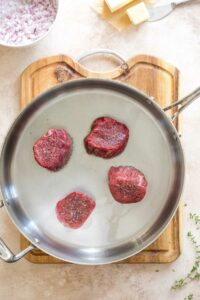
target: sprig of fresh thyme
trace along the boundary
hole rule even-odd
[[[191,220],[194,220],[195,224],[200,226],[200,216],[198,216],[195,212],[194,214],[190,213],[189,216]],[[200,227],[196,228],[199,229],[199,228]]]
[[[172,289],[179,289],[183,287],[193,280],[200,281],[200,244],[197,243],[197,239],[195,235],[190,231],[187,234],[187,236],[192,243],[195,253],[195,258],[194,263],[190,271],[185,277],[175,281],[172,287]],[[190,213],[189,215],[190,219],[194,222],[196,229],[199,230],[200,228],[200,216],[198,216],[195,212],[194,214]],[[193,294],[191,294],[186,298],[183,300],[189,300],[193,299]]]

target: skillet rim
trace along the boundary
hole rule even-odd
[[[153,242],[164,230],[176,212],[182,192],[184,183],[185,171],[184,155],[182,146],[177,132],[171,121],[157,103],[153,101],[153,99],[137,89],[120,82],[116,82],[106,79],[79,79],[60,84],[42,93],[37,97],[20,113],[11,126],[4,141],[0,158],[0,185],[3,197],[3,202],[10,218],[19,231],[36,247],[50,255],[62,260],[78,264],[93,265],[106,264],[122,260],[136,254],[141,251]],[[15,132],[17,125],[21,127],[26,120],[27,115],[39,109],[48,101],[53,101],[53,98],[67,91],[73,91],[77,89],[84,88],[88,89],[88,87],[93,88],[101,88],[104,90],[111,90],[126,95],[136,101],[141,103],[147,107],[148,105],[155,110],[159,116],[160,121],[168,127],[168,132],[174,143],[176,143],[179,154],[178,159],[180,163],[179,169],[179,187],[176,198],[172,202],[172,195],[170,198],[173,205],[172,207],[167,207],[167,212],[167,216],[162,220],[161,225],[157,228],[158,222],[153,224],[145,234],[149,234],[146,239],[142,238],[132,241],[127,242],[106,250],[104,251],[105,253],[103,262],[99,260],[103,257],[96,257],[86,258],[85,261],[80,258],[85,253],[85,249],[83,247],[82,251],[77,251],[76,256],[70,255],[63,257],[53,254],[39,243],[24,232],[22,222],[13,219],[13,209],[10,208],[9,200],[5,192],[5,175],[6,171],[3,165],[9,153],[8,148],[9,143],[12,138],[13,132]],[[163,217],[163,212],[159,218],[159,219]],[[73,249],[69,248],[69,253]],[[117,254],[118,250],[122,254]],[[177,190],[177,186],[173,187]],[[163,211],[166,210],[164,206]]]

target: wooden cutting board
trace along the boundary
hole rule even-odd
[[[154,57],[143,55],[137,56],[132,58],[127,62],[128,66],[128,70],[124,69],[122,65],[110,72],[98,73],[87,69],[66,55],[59,55],[42,59],[30,65],[23,73],[21,77],[21,110],[38,95],[48,89],[65,81],[81,78],[90,78],[94,77],[118,80],[132,86],[136,87],[151,96],[155,97],[156,101],[163,107],[170,104],[178,99],[178,94],[179,72],[174,66],[170,65],[162,60]],[[179,208],[167,228],[157,240],[145,250],[136,255],[119,263],[165,263],[174,261],[180,255],[181,249],[181,235],[180,228],[181,214]],[[34,249],[34,250],[25,256],[30,262],[39,263],[65,263],[44,253],[38,249]],[[21,235],[21,249],[26,248],[30,243]],[[180,120],[177,120],[175,125],[180,132]]]

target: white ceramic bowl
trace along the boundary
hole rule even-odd
[[[11,48],[23,48],[28,47],[34,45],[40,41],[45,38],[52,29],[57,19],[59,8],[59,0],[54,0],[56,3],[57,8],[56,15],[54,20],[47,31],[42,35],[40,36],[36,39],[35,40],[24,43],[18,44],[14,45],[16,44],[11,44],[7,43],[4,41],[0,39],[0,46],[3,46]]]

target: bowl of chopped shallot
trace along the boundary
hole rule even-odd
[[[30,46],[41,40],[49,33],[53,26],[56,20],[58,12],[58,0],[0,0],[0,18],[1,22],[0,31],[0,45],[9,47],[14,48],[18,48]]]

